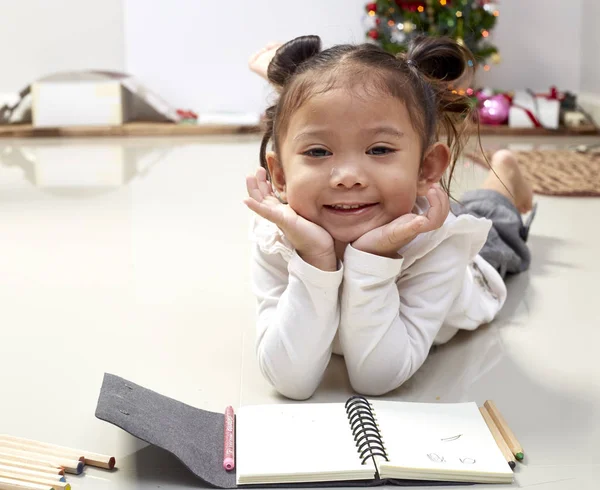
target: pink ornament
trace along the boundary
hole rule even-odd
[[[478,91],[476,94],[476,97],[480,107],[482,106],[483,102],[489,98],[489,95],[487,95],[483,92],[482,91]]]
[[[510,105],[509,100],[504,96],[502,94],[493,96],[488,99],[481,102],[479,109],[480,122],[483,124],[498,125],[503,124],[508,120]]]
[[[494,95],[493,91],[491,89],[485,88],[487,89],[482,89],[478,90],[475,94],[480,106],[484,101],[488,99]]]

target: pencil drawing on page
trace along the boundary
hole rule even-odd
[[[441,456],[435,453],[430,453],[426,455],[429,457],[428,458],[433,462],[438,463],[445,463],[446,461],[443,456]]]
[[[463,434],[458,434],[458,435],[446,438],[442,438],[441,441],[444,442],[451,442],[459,439],[462,435]]]

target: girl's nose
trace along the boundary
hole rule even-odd
[[[355,165],[343,165],[339,166],[336,166],[331,169],[330,176],[331,186],[338,188],[343,187],[349,189],[355,187],[364,187],[366,184],[366,178],[363,172]]]

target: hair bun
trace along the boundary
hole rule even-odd
[[[420,72],[430,78],[442,81],[452,81],[461,77],[467,68],[468,60],[473,58],[468,50],[460,45],[455,41],[447,37],[438,37],[418,36],[410,43],[406,55],[406,59],[416,65]]]
[[[269,65],[267,73],[269,81],[275,85],[280,87],[284,85],[289,78],[294,74],[302,63],[316,55],[321,51],[321,41],[320,37],[313,35],[297,37],[296,38],[284,44],[277,50],[275,55]]]

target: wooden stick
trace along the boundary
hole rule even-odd
[[[42,454],[34,452],[17,450],[6,447],[0,447],[1,454],[11,455],[14,457],[22,458],[27,460],[22,462],[47,463],[57,467],[61,467],[64,468],[65,472],[76,474],[81,474],[84,465],[83,462],[75,459],[69,459]]]
[[[25,475],[20,473],[16,473],[0,471],[0,477],[3,478],[20,481],[38,484],[43,485],[47,485],[52,487],[56,490],[70,490],[71,488],[70,484],[65,482],[55,481],[49,480],[42,478]]]
[[[53,474],[41,472],[21,467],[16,466],[12,466],[0,464],[0,472],[4,472],[19,473],[25,475],[46,479],[53,481],[65,481],[64,476],[57,474]]]
[[[509,427],[506,421],[497,408],[494,402],[488,399],[484,404],[484,405],[492,419],[498,428],[508,447],[515,456],[517,460],[521,461],[524,457],[524,452],[519,442]]]
[[[0,447],[0,459],[5,460],[9,460],[20,463],[31,464],[38,466],[45,466],[52,469],[61,470],[64,472],[64,469],[58,465],[50,463],[46,461],[40,461],[30,457],[22,457],[11,454],[5,453]]]
[[[0,456],[0,465],[11,467],[21,468],[36,471],[41,473],[60,476],[64,475],[64,470],[61,468],[57,468],[50,466],[46,466],[39,464],[34,464],[21,462],[13,460],[7,459],[6,460],[4,456]]]
[[[34,452],[40,454],[45,455],[49,457],[56,458],[75,459],[85,463],[85,458],[81,455],[75,456],[72,454],[67,454],[63,452],[62,453],[55,450],[42,448],[14,442],[10,441],[6,441],[0,438],[0,451],[3,448],[7,448],[12,450],[16,450],[29,453]]]
[[[0,490],[55,490],[53,486],[39,484],[4,478],[0,477]]]
[[[485,421],[497,444],[512,470],[517,466],[514,460],[513,455],[508,447],[501,434],[499,430],[494,423],[486,408],[481,406],[479,409]]]
[[[104,455],[83,450],[73,449],[53,444],[2,434],[0,437],[0,442],[5,441],[35,447],[37,452],[44,453],[51,450],[52,454],[66,456],[71,458],[76,457],[78,458],[82,456],[84,458],[85,464],[106,469],[114,469],[116,461],[113,456]]]

